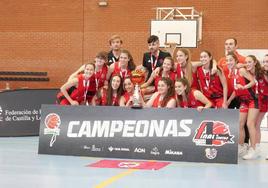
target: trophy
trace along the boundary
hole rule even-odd
[[[131,76],[131,80],[135,86],[134,88],[133,97],[133,103],[132,108],[138,109],[142,108],[141,99],[142,101],[141,96],[140,85],[144,83],[145,79],[145,75],[143,71],[141,70],[134,70],[133,72],[132,70]]]

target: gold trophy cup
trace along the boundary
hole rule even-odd
[[[133,72],[132,70],[131,76],[131,80],[135,86],[134,88],[133,97],[133,103],[132,108],[138,109],[142,108],[141,100],[141,96],[140,85],[144,83],[145,79],[145,73],[141,70],[134,70]]]

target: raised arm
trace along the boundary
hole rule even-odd
[[[111,64],[108,68],[107,77],[106,75],[106,80],[109,80],[114,70],[115,66],[114,64],[116,63]]]
[[[85,67],[85,65],[82,65],[81,67],[69,76],[68,81],[70,81],[77,77],[77,76],[80,72],[84,71]]]

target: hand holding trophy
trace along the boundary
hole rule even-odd
[[[131,75],[131,79],[133,83],[135,86],[133,96],[133,103],[132,108],[138,109],[142,108],[142,99],[143,101],[141,94],[140,85],[144,83],[145,79],[145,75],[143,71],[141,70],[136,70],[132,71]]]

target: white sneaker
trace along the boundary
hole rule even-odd
[[[245,160],[256,159],[258,156],[257,151],[251,147],[250,147],[247,154],[243,156],[244,161]]]
[[[257,157],[261,157],[261,150],[260,143],[257,143],[255,147],[255,149],[257,153]]]
[[[243,145],[238,144],[238,155],[241,157],[247,154],[247,145],[245,144],[241,144]]]

